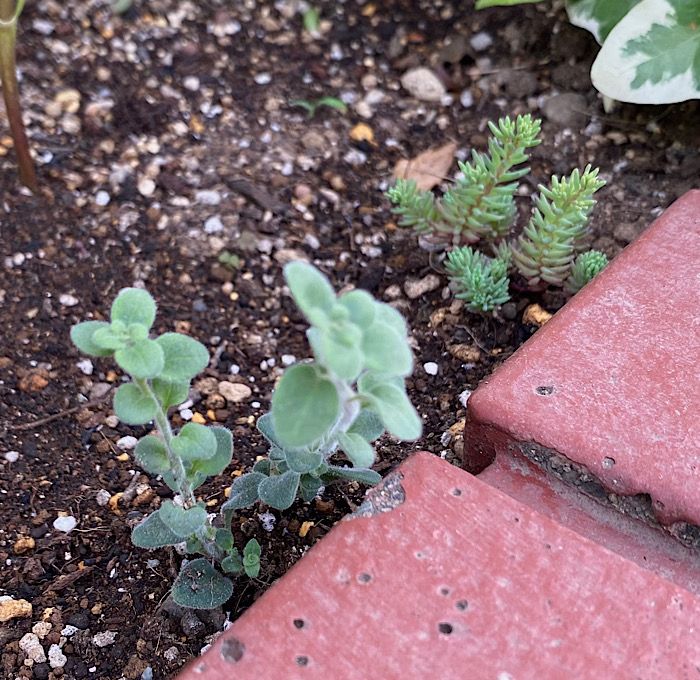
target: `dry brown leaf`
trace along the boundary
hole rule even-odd
[[[428,150],[409,160],[402,159],[397,162],[394,169],[394,178],[413,179],[420,190],[430,190],[441,182],[446,176],[452,164],[457,147],[455,143],[450,142],[438,148]]]

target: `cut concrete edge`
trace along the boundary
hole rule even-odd
[[[648,524],[641,519],[621,513],[606,500],[602,502],[590,488],[581,489],[545,472],[534,463],[518,453],[497,455],[495,461],[479,475],[480,479],[571,530],[583,536],[696,595],[700,595],[700,550],[689,548],[660,527]]]
[[[635,634],[623,645],[628,630],[631,636],[636,609],[622,604],[629,601],[630,606],[639,600],[633,594],[639,588],[646,608],[644,630],[653,616],[666,615],[669,602],[681,619],[665,632],[662,643],[656,644],[655,658],[665,665],[679,666],[678,662],[658,655],[664,645],[690,650],[697,646],[683,640],[697,636],[688,623],[699,606],[694,595],[675,583],[637,565],[612,551],[566,527],[499,489],[428,453],[421,452],[413,455],[401,465],[401,486],[406,500],[385,512],[373,512],[368,516],[340,522],[216,641],[203,657],[190,663],[180,680],[193,680],[204,677],[219,680],[230,677],[245,678],[322,678],[335,671],[341,673],[335,677],[365,678],[370,669],[389,654],[389,663],[403,667],[402,675],[386,675],[382,677],[424,677],[423,670],[414,665],[438,663],[427,651],[446,641],[417,638],[407,647],[393,648],[392,630],[385,628],[385,640],[375,639],[375,617],[382,619],[414,611],[410,592],[397,596],[402,591],[380,586],[384,581],[379,565],[386,565],[386,548],[398,539],[402,550],[415,543],[411,526],[402,526],[404,516],[413,520],[416,510],[430,504],[430,498],[483,498],[484,490],[488,489],[488,504],[477,524],[488,532],[487,516],[496,521],[501,512],[510,518],[514,512],[519,529],[534,524],[533,529],[546,548],[551,548],[546,537],[550,536],[561,548],[541,555],[545,565],[550,559],[563,559],[562,547],[567,544],[581,559],[581,578],[586,581],[586,569],[603,570],[605,577],[600,582],[602,591],[609,591],[604,585],[607,578],[622,579],[624,583],[637,583],[637,587],[629,587],[619,602],[608,592],[599,596],[614,604],[615,613],[606,625],[615,631],[616,645],[621,645],[625,656],[638,653],[634,651],[652,632]],[[454,665],[471,657],[475,673],[495,665],[496,657],[472,657],[475,635],[490,639],[504,634],[502,623],[509,631],[518,621],[500,621],[488,619],[493,627],[479,632],[470,625],[464,630],[465,639],[449,636],[460,641],[455,647],[440,646],[441,654],[451,654],[449,662],[442,658],[441,664]],[[457,572],[463,577],[470,574],[469,561],[456,560],[438,565],[415,567],[438,582],[451,583]],[[435,524],[429,508],[425,507],[427,525],[421,528],[421,533],[427,530],[424,540],[428,541],[432,526],[432,539],[452,547],[451,531],[463,525],[463,517],[452,515],[457,526]],[[581,606],[589,626],[593,624],[588,613],[596,596],[593,582],[583,587],[588,594]],[[525,672],[525,659],[520,659],[517,668],[524,672],[523,678],[555,679],[561,676],[551,672],[536,676]],[[490,576],[488,571],[474,574],[479,592],[489,593],[483,589]],[[369,641],[360,629],[349,624],[351,619],[356,627],[362,619],[373,632]],[[323,626],[343,621],[342,615],[347,617],[348,629],[330,630]],[[580,660],[589,659],[595,642],[581,640],[587,651]],[[502,551],[509,552],[510,538],[504,535]],[[542,578],[540,564],[531,577],[537,582]],[[506,579],[497,579],[496,590],[502,593]],[[381,588],[376,591],[367,590],[370,578]],[[491,533],[488,543],[500,545],[501,539]],[[352,613],[345,609],[360,601],[365,603]],[[303,635],[310,619],[313,639]],[[438,497],[431,490],[430,479],[435,480]],[[379,608],[374,612],[365,608],[372,602]],[[601,668],[611,661],[599,656]],[[576,586],[567,586],[571,596],[575,596]],[[378,540],[385,542],[376,551],[372,549]],[[523,575],[517,568],[512,576],[520,579]],[[521,522],[518,518],[523,512],[529,519]],[[528,600],[528,612],[536,606]],[[410,578],[400,582],[411,587]],[[359,650],[357,636],[364,639]],[[552,614],[543,625],[550,626]],[[404,632],[402,642],[409,644]],[[389,572],[389,584],[395,578]],[[409,564],[402,564],[402,574]],[[368,576],[365,586],[361,576]],[[396,611],[386,608],[396,604]],[[467,652],[463,645],[468,645],[472,652]],[[626,622],[617,619],[622,613]],[[568,654],[576,654],[570,646]],[[326,612],[319,619],[318,611]],[[442,574],[443,569],[454,575]],[[314,591],[321,599],[313,598]]]
[[[599,505],[632,519],[642,521],[649,529],[665,533],[684,548],[693,551],[688,557],[692,562],[700,558],[700,526],[685,522],[662,523],[656,515],[653,498],[648,494],[623,495],[607,486],[583,465],[572,460],[562,453],[544,446],[533,440],[521,441],[502,429],[487,422],[480,421],[469,411],[465,427],[464,444],[464,466],[481,473],[480,479],[494,464],[504,470],[508,465],[519,466],[529,462],[529,469],[536,470],[546,479],[546,483],[568,497],[568,502],[577,505],[574,499],[577,494],[584,495]],[[567,487],[572,493],[566,493]],[[568,527],[574,524],[565,523]]]

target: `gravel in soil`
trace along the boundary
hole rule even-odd
[[[203,487],[202,496],[215,512],[231,480],[267,451],[253,424],[268,408],[273,386],[286,364],[308,356],[303,323],[284,289],[280,267],[291,259],[309,259],[331,276],[337,288],[360,286],[399,308],[409,319],[417,363],[408,391],[426,421],[423,439],[411,445],[381,441],[376,469],[385,473],[417,448],[458,460],[465,401],[470,390],[537,329],[521,322],[523,310],[534,301],[553,312],[563,301],[555,296],[521,296],[504,307],[500,320],[465,313],[412,235],[397,230],[383,195],[395,162],[453,141],[463,159],[471,147],[484,148],[488,119],[531,111],[544,116],[544,143],[533,151],[533,182],[522,186],[518,202],[524,218],[537,182],[592,162],[608,182],[593,217],[594,245],[613,257],[668,204],[693,184],[700,162],[692,137],[698,104],[650,108],[621,107],[607,116],[587,76],[596,48],[592,38],[543,6],[475,13],[466,2],[317,3],[322,17],[318,36],[306,35],[295,2],[198,3],[161,0],[136,4],[119,18],[97,1],[29,4],[23,15],[18,55],[29,133],[38,158],[42,195],[33,198],[16,188],[10,141],[0,138],[1,235],[0,302],[2,306],[0,454],[0,594],[32,603],[32,615],[8,621],[0,630],[0,676],[10,678],[168,678],[248,606],[340,518],[360,505],[364,490],[354,483],[334,487],[312,504],[297,504],[284,514],[258,507],[242,513],[235,522],[238,543],[255,536],[264,548],[259,580],[240,579],[225,612],[183,612],[166,599],[181,558],[171,550],[139,551],[129,541],[129,529],[170,492],[135,466],[131,447],[145,429],[122,426],[111,413],[110,396],[121,378],[107,362],[81,358],[67,340],[71,323],[106,313],[108,303],[123,285],[146,285],[160,303],[156,331],[185,331],[209,346],[213,363],[196,383],[191,404],[175,413],[176,424],[191,419],[224,423],[233,430],[236,453],[226,474]],[[350,106],[347,116],[325,107],[311,120],[290,100],[338,96]],[[400,83],[407,71],[428,67],[433,79],[410,78],[412,95]],[[358,121],[368,125],[372,134],[350,135]]]

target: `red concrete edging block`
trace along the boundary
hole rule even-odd
[[[645,233],[575,297],[470,396],[465,437],[465,466],[474,472],[485,468],[498,452],[526,456],[551,472],[557,467],[571,483],[592,482],[617,500],[634,495],[620,503],[667,526],[677,522],[700,525],[700,193],[694,190],[677,200]],[[700,544],[700,532],[684,524],[670,529],[685,533],[685,543]]]
[[[427,453],[415,454],[377,488],[356,514],[340,523],[180,676],[180,680],[293,680],[300,679],[385,680],[439,679],[545,680],[592,677],[661,679],[695,677],[700,667],[700,602],[691,594],[569,530],[465,472]]]

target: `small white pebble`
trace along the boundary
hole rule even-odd
[[[19,648],[33,663],[42,663],[46,661],[46,657],[45,652],[36,634],[32,633],[26,633],[19,641]]]
[[[179,414],[182,419],[186,421],[190,421],[194,415],[192,410],[188,408],[186,408],[179,411]]]
[[[272,79],[271,74],[264,72],[263,73],[259,73],[254,77],[254,81],[260,85],[265,85],[270,83]]]
[[[471,390],[467,389],[465,390],[459,394],[459,400],[463,407],[466,407],[467,403],[468,400],[472,392]]]
[[[437,375],[439,368],[437,363],[433,362],[427,362],[422,366],[427,374],[433,376]]]
[[[77,521],[74,516],[67,515],[69,516],[60,516],[55,519],[53,523],[53,526],[55,529],[64,533],[70,533],[77,525]]]
[[[5,460],[9,463],[13,463],[17,461],[19,459],[19,455],[20,455],[18,451],[13,450],[11,451],[7,451],[4,455]]]
[[[200,87],[200,80],[195,76],[188,76],[183,80],[183,84],[186,89],[193,92],[198,90]]]
[[[281,356],[281,361],[284,366],[289,366],[295,363],[296,359],[297,358],[293,355],[287,354]]]
[[[176,646],[172,646],[164,651],[163,654],[164,658],[171,663],[175,661],[179,655],[179,651]]]
[[[108,646],[114,643],[118,632],[112,631],[104,631],[94,635],[92,639],[94,645],[101,648]]]
[[[67,307],[71,307],[77,305],[79,302],[78,298],[70,294],[61,294],[59,297],[60,304]]]
[[[108,490],[102,489],[96,493],[96,501],[98,505],[102,507],[106,506],[109,502],[111,495]]]
[[[146,177],[142,177],[138,182],[137,188],[140,194],[145,197],[149,197],[154,193],[156,188],[156,184],[153,179]]]
[[[215,206],[219,205],[221,202],[221,196],[219,192],[214,190],[199,190],[195,192],[195,198],[197,202],[202,205]]]
[[[148,568],[154,569],[160,565],[160,560],[156,559],[150,559],[146,561],[146,564]]]
[[[111,202],[111,198],[110,194],[107,191],[101,190],[95,194],[95,204],[101,207],[107,206]]]
[[[56,644],[52,644],[49,649],[48,654],[48,658],[50,666],[55,669],[64,667],[67,661],[67,657],[63,653],[60,647]]]
[[[134,449],[139,440],[136,437],[128,435],[121,438],[116,442],[117,447],[123,450],[130,450]]]
[[[461,105],[465,108],[470,108],[474,103],[474,99],[472,94],[470,90],[466,89],[460,94],[460,101]]]
[[[75,364],[83,374],[88,375],[93,375],[94,367],[90,359],[85,358]]]
[[[273,530],[276,520],[275,516],[269,512],[265,512],[257,515],[262,524],[263,528],[266,532],[270,532]]]
[[[32,632],[42,641],[49,633],[53,627],[51,623],[47,621],[40,621],[33,625]]]
[[[493,38],[487,33],[482,31],[473,35],[470,40],[470,44],[473,49],[478,52],[484,51],[490,47],[493,43]]]
[[[240,372],[240,366],[235,364],[232,364],[229,369],[230,374],[234,375],[238,375]]]
[[[70,637],[75,634],[78,630],[78,628],[74,626],[69,624],[64,627],[61,631],[61,635],[65,637]]]
[[[115,415],[110,415],[105,418],[105,423],[108,427],[112,428],[116,428],[119,424],[119,420],[117,416]]]
[[[261,403],[257,401],[253,401],[252,403],[251,401],[251,407],[255,409],[260,408],[261,404]]]
[[[204,229],[205,233],[210,234],[218,233],[224,230],[224,226],[219,216],[215,215],[210,217],[205,221],[204,225]]]

